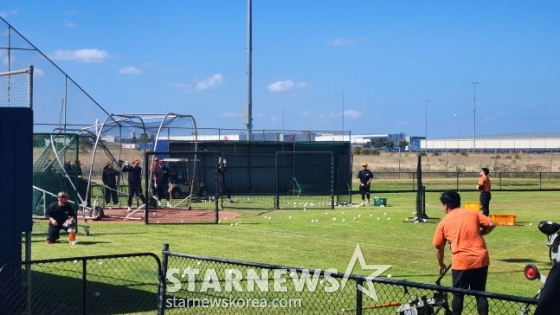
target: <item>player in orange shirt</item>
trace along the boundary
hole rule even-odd
[[[445,272],[444,254],[445,244],[449,242],[452,255],[452,283],[453,287],[472,290],[485,291],[488,269],[490,262],[489,256],[483,236],[491,232],[495,227],[494,222],[487,217],[478,212],[460,208],[461,202],[460,195],[454,191],[446,191],[439,197],[446,214],[439,223],[434,234],[433,243],[436,248],[436,254],[440,275]],[[453,314],[461,314],[463,307],[463,294],[454,294],[452,305]],[[488,303],[486,297],[477,297],[477,308],[480,315],[488,315]]]
[[[480,196],[479,200],[481,205],[481,210],[485,216],[489,216],[489,205],[491,198],[491,194],[490,192],[491,188],[490,179],[488,178],[489,170],[488,168],[482,168],[480,172],[480,177],[478,183],[476,187],[479,192],[480,190]]]

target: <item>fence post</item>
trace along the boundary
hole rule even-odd
[[[542,172],[539,172],[539,185],[541,191],[542,189]]]
[[[457,172],[456,175],[456,181],[457,185],[456,188],[458,192],[459,190],[459,172]]]
[[[87,259],[83,259],[82,262],[82,315],[86,315],[87,309],[87,299],[86,295],[87,277]]]
[[[161,270],[159,271],[158,300],[158,315],[164,315],[165,303],[166,281],[166,275],[168,267],[168,258],[169,244],[164,242],[162,252],[162,259]]]
[[[364,281],[363,278],[360,278],[356,280],[356,314],[358,315],[362,315],[362,304],[363,296],[360,287],[364,287],[363,286]]]

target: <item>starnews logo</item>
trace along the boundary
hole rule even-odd
[[[200,269],[188,268],[183,270],[182,275],[180,269],[169,269],[166,274],[166,278],[171,284],[167,286],[167,291],[171,293],[179,292],[186,283],[186,290],[190,292],[252,292],[256,291],[265,292],[287,292],[291,284],[296,292],[314,292],[321,289],[328,293],[335,292],[344,288],[354,267],[358,262],[363,270],[375,270],[366,279],[364,286],[360,285],[357,286],[360,291],[374,300],[378,301],[377,295],[372,280],[393,266],[391,265],[367,265],[359,244],[357,245],[342,278],[332,276],[338,274],[338,270],[333,268],[325,270],[321,276],[322,271],[305,269],[300,270],[292,269],[275,269],[259,268],[259,271],[249,268],[242,271],[237,269],[225,269],[221,275],[214,269],[205,269],[203,281],[196,281],[197,275],[201,275]],[[288,279],[292,280],[290,285]],[[270,285],[272,279],[272,289]]]

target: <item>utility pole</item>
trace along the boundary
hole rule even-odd
[[[344,127],[345,119],[345,101],[344,97],[345,93],[346,92],[342,91],[342,141],[344,141],[344,133],[345,125]]]
[[[425,100],[425,135],[426,149],[426,153],[428,150],[428,104],[429,100]]]
[[[475,151],[476,147],[476,84],[480,83],[478,82],[472,82],[473,86],[473,96],[474,94],[473,103],[473,152]]]

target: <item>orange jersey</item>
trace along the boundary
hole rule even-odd
[[[452,254],[452,269],[457,270],[467,270],[484,267],[490,264],[489,256],[484,239],[480,231],[480,227],[488,227],[492,221],[487,217],[478,212],[466,210],[461,208],[457,208],[449,211],[439,223],[434,234],[433,243],[436,246],[443,246],[449,241]]]
[[[479,189],[477,189],[481,192],[490,192],[491,188],[490,180],[487,175],[485,175],[483,174],[479,179],[478,183],[479,187]]]

